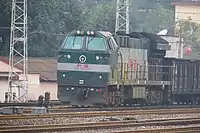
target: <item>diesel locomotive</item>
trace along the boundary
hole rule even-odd
[[[63,102],[68,102],[73,105],[101,104],[106,102],[105,100],[108,83],[109,76],[111,71],[111,59],[113,55],[116,59],[117,54],[118,46],[115,41],[111,34],[107,32],[81,31],[76,31],[69,33],[63,42],[61,49],[59,51],[57,65],[58,90],[58,99]]]
[[[112,106],[140,104],[146,105],[159,104],[167,104],[171,103],[172,99],[171,93],[172,89],[172,65],[168,65],[164,60],[165,52],[171,48],[167,41],[156,35],[143,32],[134,32],[129,34],[119,33],[115,35],[105,31],[77,31],[72,31],[66,36],[58,53],[57,65],[58,99],[62,102],[69,103],[73,105],[105,105]]]

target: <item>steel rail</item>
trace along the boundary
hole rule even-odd
[[[191,106],[185,105],[187,106],[180,105],[182,106],[146,106],[142,107],[138,106],[134,107],[110,107],[100,108],[96,108],[92,107],[94,108],[89,107],[83,108],[67,106],[53,106],[52,108],[48,108],[49,113],[59,113],[76,112],[80,112],[97,111],[115,111],[132,110],[156,110],[160,109],[158,110],[165,109],[163,110],[169,109],[167,110],[182,109],[200,109],[200,106],[198,105],[194,106],[196,105],[189,105]],[[32,107],[25,107],[23,113],[26,114],[31,114],[32,110]]]
[[[194,110],[200,110],[200,108],[177,108],[179,107],[175,108],[138,108],[140,107],[136,108],[137,107],[133,108],[128,108],[130,107],[126,108],[122,107],[106,108],[77,108],[63,107],[63,108],[61,107],[59,108],[51,108],[47,109],[50,110],[48,111],[52,113],[59,112],[71,112],[69,111],[74,112],[75,110],[75,112],[79,111],[83,112],[82,111],[88,112],[86,111],[117,111],[130,110],[134,110],[138,111],[139,110],[145,111],[149,110],[147,111],[164,110],[189,110],[187,109]]]
[[[159,115],[170,114],[177,114],[194,113],[200,113],[200,108],[196,109],[194,108],[190,108],[192,109],[180,109],[168,110],[170,109],[162,110],[164,109],[156,110],[134,110],[114,111],[105,111],[87,112],[76,112],[64,113],[46,114],[42,114],[38,115],[34,114],[30,114],[14,115],[2,115],[0,116],[0,120],[6,120],[23,119],[30,119],[47,118],[52,118],[69,117],[89,117],[106,116],[116,116],[133,115],[144,115],[142,114],[148,115],[155,114]]]
[[[131,110],[123,111],[106,111],[86,112],[74,112],[66,113],[44,114],[37,115],[33,114],[29,114],[15,115],[2,115],[0,116],[0,120],[6,120],[23,119],[30,119],[47,118],[52,118],[69,117],[89,117],[106,116],[116,116],[133,115],[144,115],[142,114],[148,115],[155,114],[159,115],[170,114],[177,114],[194,113],[199,113],[200,111],[200,109],[188,109],[184,110],[180,109],[174,110],[164,110],[160,109],[162,110],[135,110],[129,111]]]
[[[194,125],[196,126],[191,125],[193,126],[181,127],[171,128],[155,129],[139,130],[130,131],[126,131],[112,132],[110,133],[195,133],[200,132],[200,125]]]
[[[32,125],[14,126],[4,126],[0,127],[0,132],[9,133],[17,133],[37,132],[41,132],[64,131],[75,131],[88,130],[107,129],[120,128],[131,127],[150,126],[169,126],[176,125],[176,126],[180,125],[199,124],[200,120],[200,118],[190,118],[192,119],[185,118],[182,118],[178,119],[174,119],[156,120],[146,120],[138,122],[134,120],[132,121],[124,121],[106,122],[97,122],[79,123],[62,124],[58,124],[40,125]]]

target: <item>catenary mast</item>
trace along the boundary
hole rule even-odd
[[[13,93],[17,88],[18,94],[16,101],[17,100],[21,102],[27,102],[28,92],[28,61],[27,34],[27,0],[12,0],[12,11],[11,26],[10,41],[10,45],[9,64],[10,68],[9,75],[8,83],[9,85],[8,94],[8,98],[9,102],[13,102]],[[15,70],[16,66],[21,68],[22,72],[16,72]]]
[[[116,21],[115,32],[120,31],[126,32],[128,34],[129,32],[129,28],[130,30],[129,25],[130,20],[129,17],[129,7],[130,3],[129,0],[117,0],[117,4],[116,15]]]

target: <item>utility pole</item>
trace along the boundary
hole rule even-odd
[[[130,6],[129,0],[117,0],[117,4],[116,15],[116,21],[115,32],[120,31],[126,32],[126,34],[129,34],[129,21],[130,23],[129,14],[129,4]]]
[[[12,0],[12,11],[11,26],[10,41],[10,45],[9,64],[10,68],[9,75],[8,83],[9,85],[8,94],[8,98],[9,102],[13,102],[13,91],[18,88],[18,93],[19,95],[16,100],[20,102],[27,102],[28,92],[28,57],[27,38],[27,0]],[[22,72],[19,72],[21,73],[15,71],[16,67],[16,66],[21,67]]]
[[[179,31],[179,35],[178,33],[179,38],[178,51],[178,58],[183,58],[183,26],[182,22],[179,22],[179,29],[180,27]]]

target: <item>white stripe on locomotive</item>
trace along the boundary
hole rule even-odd
[[[93,72],[103,72],[107,73],[105,72],[110,72],[111,70],[110,65],[93,64],[85,64],[69,63],[57,63],[57,70],[66,71],[78,71]],[[84,65],[82,66],[86,65],[87,67],[88,68],[84,68],[77,65]]]

